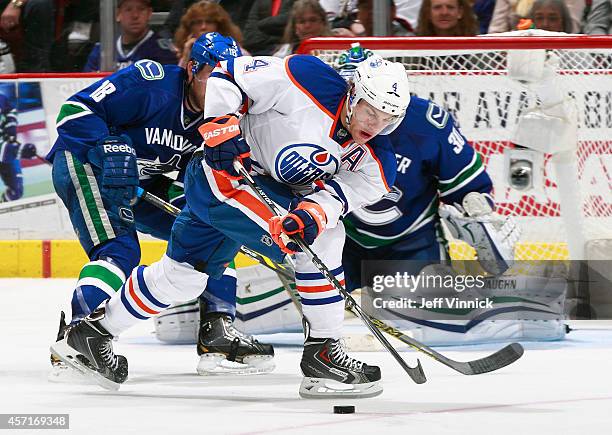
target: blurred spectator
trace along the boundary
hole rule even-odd
[[[179,27],[182,16],[191,5],[198,2],[198,0],[173,0],[169,14],[160,33],[164,37],[171,39]],[[244,27],[250,10],[253,4],[254,0],[218,0],[209,2],[214,3],[218,3],[230,16],[232,21],[242,30]]]
[[[475,0],[473,5],[473,9],[478,21],[479,25],[479,33],[484,34],[488,33],[489,24],[492,18],[495,5],[495,0]]]
[[[66,72],[73,72],[82,71],[87,60],[89,54],[100,36],[99,16],[100,2],[95,0],[56,0],[58,7],[56,23],[55,41],[52,48],[51,65],[53,71]]]
[[[51,48],[54,40],[55,24],[55,9],[54,0],[0,0],[0,6],[2,13],[0,17],[0,26],[4,32],[13,33],[21,28],[23,36],[13,36],[10,40],[21,45],[20,56],[15,56],[16,72],[43,72],[50,71],[51,66],[50,61]]]
[[[323,36],[330,36],[332,33],[326,17],[326,12],[321,6],[317,0],[297,0],[292,7],[282,40],[283,44],[276,50],[273,55],[279,57],[285,57],[295,52],[295,50],[303,40],[314,37]]]
[[[8,74],[15,73],[16,71],[13,57],[9,46],[4,40],[0,39],[0,74]]]
[[[270,55],[281,41],[291,8],[295,0],[255,0],[251,9],[244,28],[244,47],[253,55]]]
[[[180,24],[175,34],[174,42],[178,52],[179,61],[179,65],[184,66],[188,61],[192,46],[196,39],[204,33],[211,32],[217,32],[224,36],[231,36],[238,44],[242,44],[242,34],[238,26],[233,23],[228,13],[218,4],[207,1],[200,1],[189,7],[181,19]]]
[[[591,35],[601,35],[612,34],[612,0],[593,0],[585,20],[584,29],[584,33]]]
[[[351,30],[359,36],[373,36],[373,15],[376,11],[373,11],[373,0],[358,0],[358,6],[357,17],[360,24],[364,26],[363,34],[360,33],[356,26],[351,27]],[[389,0],[390,11],[389,15],[390,19],[391,34],[388,36],[400,36],[413,35],[414,33],[412,28],[408,21],[396,16],[396,8],[395,3],[391,0]]]
[[[119,24],[120,29],[115,48],[116,70],[124,68],[141,59],[150,59],[165,64],[177,63],[175,52],[167,39],[162,39],[150,29],[148,23],[152,13],[151,0],[118,0],[116,19]],[[83,71],[100,71],[100,44],[97,43],[90,54]]]
[[[488,31],[488,33],[495,33],[504,32],[516,29],[519,20],[523,18],[528,18],[530,12],[535,0],[496,0],[496,4]],[[585,7],[585,0],[563,0],[569,10],[572,22],[571,33],[580,33],[582,13]]]
[[[327,19],[330,25],[332,33],[336,36],[344,36],[351,37],[357,34],[364,34],[363,25],[356,23],[357,17],[357,0],[320,0],[319,3],[326,13]],[[357,32],[353,32],[355,24],[358,26]]]
[[[424,0],[422,4],[418,22],[417,33],[418,36],[475,36],[478,30],[478,25],[474,13],[472,9],[470,0]]]
[[[396,16],[407,21],[412,29],[416,29],[418,22],[418,17],[422,2],[422,0],[394,0],[397,9]]]
[[[530,13],[530,17],[534,24],[535,28],[549,31],[571,33],[572,31],[572,24],[568,8],[563,0],[536,0],[533,5]]]

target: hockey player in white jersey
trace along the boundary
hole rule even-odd
[[[347,356],[341,341],[344,300],[293,242],[286,242],[287,236],[300,235],[339,280],[344,283],[341,255],[345,234],[340,218],[354,209],[376,201],[389,191],[395,176],[395,159],[388,138],[377,134],[391,132],[402,120],[410,99],[405,71],[402,65],[374,57],[358,67],[351,87],[331,68],[313,56],[293,56],[285,59],[265,57],[244,57],[221,62],[212,74],[207,83],[205,116],[208,122],[199,129],[205,140],[203,152],[195,155],[188,167],[185,183],[187,204],[175,222],[166,255],[152,266],[136,268],[122,289],[102,308],[71,329],[64,340],[53,347],[60,356],[78,369],[91,373],[91,369],[79,363],[79,358],[100,361],[100,369],[96,373],[100,382],[111,388],[119,387],[112,380],[116,357],[112,351],[112,338],[141,320],[161,311],[172,302],[189,300],[198,296],[203,278],[218,277],[243,244],[281,262],[284,253],[295,253],[297,288],[302,299],[306,338],[301,367],[304,376],[299,393],[305,397],[370,397],[382,393],[380,369]],[[232,164],[236,159],[256,174],[256,181],[286,213],[283,217],[274,217],[240,179]],[[97,344],[90,348],[82,344],[86,339]]]

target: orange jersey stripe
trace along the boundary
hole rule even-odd
[[[311,94],[296,80],[289,69],[288,64],[288,60],[293,56],[288,56],[285,60],[285,69],[288,76],[294,85],[297,87],[317,105],[319,108],[331,118],[333,119],[334,115],[326,108]]]
[[[273,215],[261,201],[247,191],[235,189],[230,181],[222,175],[214,171],[212,171],[216,184],[220,191],[224,196],[235,200],[252,211],[263,220],[267,223]]]
[[[323,292],[333,290],[336,288],[331,284],[326,284],[328,285],[316,286],[307,286],[297,285],[296,287],[300,292],[311,293]],[[345,280],[341,280],[340,283],[343,287],[345,284]]]
[[[384,185],[388,193],[389,191],[390,193],[390,189],[387,184],[386,179],[383,168],[379,160],[376,156],[373,150],[370,145],[366,143],[365,145],[368,149],[369,150],[371,155],[378,165]]]
[[[129,293],[132,298],[141,309],[147,313],[153,315],[157,315],[161,311],[155,311],[147,307],[140,299],[136,294],[134,290],[132,276],[129,277],[128,283]]]

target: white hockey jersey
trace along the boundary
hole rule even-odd
[[[338,118],[346,99],[347,84],[334,70],[314,56],[296,55],[283,59],[268,57],[241,57],[222,62],[216,67],[208,80],[206,91],[205,120],[231,113],[243,114],[240,123],[243,136],[251,148],[254,169],[260,173],[270,175],[279,182],[293,186],[295,190],[321,205],[327,215],[329,228],[336,226],[339,219],[352,210],[375,202],[388,192],[395,179],[395,158],[389,139],[379,135],[363,146],[355,143]]]

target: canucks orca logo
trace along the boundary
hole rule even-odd
[[[329,178],[337,172],[339,165],[338,160],[328,151],[321,146],[313,144],[291,144],[281,149],[277,155],[275,161],[275,169],[278,179],[288,184],[295,185],[308,185],[316,180]]]

